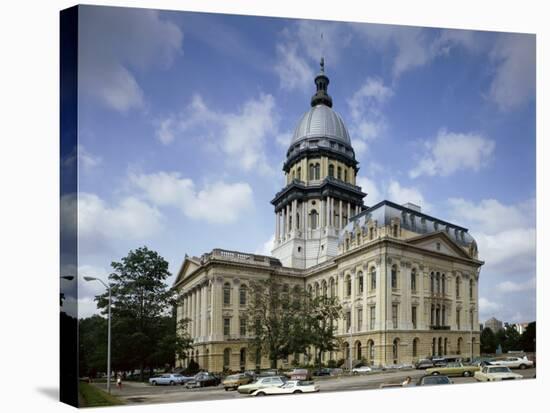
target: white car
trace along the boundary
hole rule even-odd
[[[152,385],[169,385],[184,384],[186,381],[192,379],[189,377],[187,377],[180,374],[162,374],[162,375],[150,378],[148,382]]]
[[[525,357],[508,357],[503,360],[497,360],[490,362],[490,365],[497,366],[503,366],[511,368],[518,368],[523,369],[533,367],[533,362],[529,360]]]
[[[357,367],[352,369],[352,373],[355,375],[362,374],[370,373],[372,370],[370,367],[366,366],[360,366],[362,367]]]
[[[321,389],[315,383],[311,381],[289,380],[284,385],[277,387],[268,387],[256,390],[250,394],[253,396],[277,395],[284,394],[295,394],[317,392]]]
[[[521,379],[524,377],[522,375],[512,372],[509,367],[502,366],[498,366],[490,365],[488,366],[484,366],[481,370],[474,373],[474,378],[478,381],[491,381],[514,380]]]

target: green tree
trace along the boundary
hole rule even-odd
[[[175,293],[170,290],[165,282],[170,274],[168,270],[168,262],[156,252],[144,247],[131,251],[119,262],[112,262],[113,273],[109,277],[112,295],[112,337],[113,369],[126,370],[139,369],[141,380],[145,367],[152,369],[159,366],[160,359],[156,352],[161,340],[166,337],[167,322],[166,317],[170,317],[170,309],[176,304]],[[105,293],[96,297],[98,308],[102,310],[103,314],[107,314],[108,296],[106,291]]]
[[[107,372],[106,362],[107,358],[107,319],[98,315],[79,320],[79,375],[95,378],[98,372]]]
[[[481,352],[486,354],[495,352],[497,347],[497,340],[495,335],[490,328],[486,327],[481,333],[480,338],[480,346]]]
[[[511,325],[505,325],[504,329],[500,330],[496,333],[496,337],[497,347],[500,343],[503,353],[510,351],[518,350],[520,346],[520,336],[516,329]]]
[[[321,357],[323,353],[337,350],[340,344],[336,338],[337,322],[342,316],[342,308],[338,301],[338,297],[332,297],[318,296],[314,298],[312,296],[307,302],[307,306],[305,312],[308,336],[308,343],[314,348],[315,354],[315,359],[319,367],[321,367]]]
[[[526,352],[535,352],[536,350],[536,322],[532,322],[528,324],[526,329],[522,334],[520,338],[520,345],[522,350]]]

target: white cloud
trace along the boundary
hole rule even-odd
[[[383,195],[375,181],[365,177],[357,177],[356,184],[361,187],[363,192],[367,193],[367,197],[365,199],[368,205],[373,205],[383,200]]]
[[[272,235],[269,239],[256,249],[255,253],[258,254],[262,255],[271,256],[271,252],[273,248],[275,239],[275,235]]]
[[[416,167],[409,171],[409,177],[414,178],[424,175],[432,176],[436,175],[447,176],[460,170],[469,170],[478,171],[489,163],[495,148],[495,142],[481,135],[473,133],[456,133],[450,132],[441,128],[434,142],[426,142],[425,145],[428,153],[420,160]]]
[[[281,89],[289,91],[297,89],[304,91],[313,88],[314,72],[306,61],[298,52],[298,46],[296,43],[289,42],[276,45],[277,62],[274,68],[276,74],[278,75]]]
[[[368,77],[365,82],[353,95],[347,102],[350,110],[351,117],[350,132],[354,139],[354,147],[357,154],[363,153],[367,148],[368,142],[380,136],[387,126],[385,117],[382,112],[382,106],[388,99],[392,97],[394,92],[390,87],[386,86],[382,80],[378,78]]]
[[[403,186],[397,181],[391,180],[388,187],[387,192],[387,196],[389,200],[399,204],[404,204],[410,202],[417,205],[421,207],[423,211],[430,211],[431,206],[425,199],[423,195],[420,190],[414,187],[407,187]]]
[[[82,144],[78,144],[74,150],[62,161],[64,166],[69,168],[74,167],[76,162],[84,171],[89,171],[96,167],[102,162],[102,158],[89,152]]]
[[[286,149],[290,146],[290,144],[293,134],[292,132],[287,132],[279,134],[278,134],[275,139],[277,143],[281,146]]]
[[[123,112],[144,106],[144,93],[137,81],[133,71],[143,72],[152,66],[159,65],[166,67],[170,66],[176,54],[180,53],[183,35],[178,26],[166,20],[161,19],[158,12],[152,10],[125,8],[114,8],[87,6],[81,8],[79,32],[79,86],[84,93],[94,97],[111,109]]]
[[[216,136],[211,143],[224,154],[229,164],[245,171],[251,171],[255,169],[260,173],[268,175],[274,172],[273,167],[268,163],[265,149],[267,137],[279,138],[278,123],[279,119],[276,109],[275,100],[271,94],[262,94],[256,99],[249,99],[235,112],[218,112],[208,108],[201,95],[194,95],[190,104],[180,113],[176,115],[170,115],[157,122],[156,137],[164,144],[169,144],[179,135],[183,135],[191,131],[202,134],[204,145],[204,137]]]
[[[501,306],[499,303],[491,301],[488,299],[484,297],[480,297],[479,300],[479,307],[480,313],[484,313],[485,314],[493,312],[501,308]]]
[[[526,282],[520,283],[510,281],[506,281],[502,282],[497,285],[497,289],[504,293],[515,292],[521,292],[530,290],[534,290],[536,287],[536,278],[532,278]]]
[[[191,179],[181,177],[179,173],[158,172],[153,174],[130,174],[130,182],[142,191],[144,196],[151,202],[158,206],[169,206],[179,208],[186,217],[193,219],[204,220],[211,223],[230,223],[235,221],[245,212],[250,210],[253,205],[252,188],[246,183],[241,182],[229,184],[220,181],[210,184],[199,190]]]
[[[534,35],[518,34],[507,34],[501,36],[493,48],[490,53],[490,57],[496,66],[495,75],[490,86],[488,97],[503,111],[513,109],[532,99],[535,93],[536,45]]]

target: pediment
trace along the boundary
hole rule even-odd
[[[186,257],[183,262],[177,277],[174,283],[174,285],[176,285],[184,279],[196,271],[200,266],[200,262],[197,261],[191,257],[187,256]]]
[[[443,231],[439,231],[434,233],[425,234],[406,240],[407,243],[412,244],[418,247],[428,250],[444,254],[461,258],[465,258],[472,259],[463,248],[459,245]]]

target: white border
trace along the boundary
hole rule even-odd
[[[58,379],[58,160],[58,11],[75,4],[66,0],[29,2],[4,2],[1,15],[2,51],[0,100],[2,107],[0,165],[2,200],[1,238],[2,242],[1,299],[2,329],[1,352],[2,360],[0,404],[7,410],[65,411],[71,409],[55,401]],[[548,62],[548,14],[542,1],[525,0],[511,4],[500,1],[420,1],[398,1],[360,2],[349,0],[326,2],[315,1],[189,0],[185,1],[155,0],[117,0],[88,3],[95,4],[158,8],[166,9],[372,22],[440,27],[526,32],[537,34],[537,256],[537,323],[539,327],[537,380],[514,383],[452,386],[448,388],[348,392],[324,394],[299,398],[273,398],[267,400],[198,402],[142,406],[139,411],[171,412],[200,409],[201,413],[216,412],[220,409],[239,410],[243,412],[262,411],[298,411],[302,409],[363,411],[379,408],[408,411],[441,410],[447,412],[481,411],[519,411],[536,406],[548,398],[548,381],[543,350],[545,342],[543,296],[550,297],[543,275],[548,272],[548,242],[545,236],[549,221],[543,213],[548,203],[548,179],[548,168],[543,165],[550,154],[543,139],[544,114],[550,112],[545,100],[549,86],[543,73],[550,73]]]

